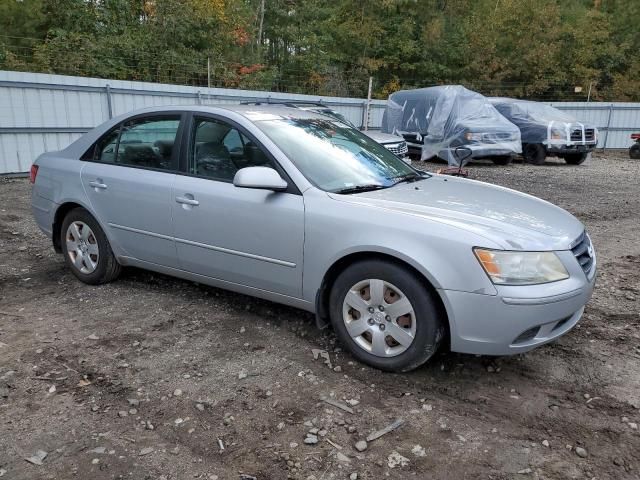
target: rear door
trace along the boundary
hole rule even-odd
[[[173,201],[172,190],[179,164],[179,147],[183,115],[179,111],[159,114],[137,116],[126,121],[100,139],[89,153],[81,173],[82,182],[93,209],[112,240],[130,257],[150,263],[171,267],[177,267],[177,255],[172,235],[171,210]]]
[[[282,192],[235,187],[232,182],[237,170],[249,166],[264,166],[277,169],[284,176],[272,157],[244,130],[222,118],[195,115],[191,122],[187,151],[188,171],[186,175],[177,175],[174,187],[173,215],[174,233],[181,269],[210,277],[285,295],[299,298],[301,294],[304,233],[304,199],[290,180],[291,190]]]

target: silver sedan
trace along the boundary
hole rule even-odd
[[[135,266],[279,302],[315,313],[319,327],[330,325],[355,358],[386,371],[408,371],[427,361],[443,343],[456,352],[501,355],[524,352],[565,334],[579,321],[595,283],[596,256],[583,224],[564,210],[528,195],[488,184],[418,171],[366,136],[337,119],[293,108],[261,106],[195,106],[144,109],[115,118],[91,131],[62,151],[41,155],[32,166],[32,209],[36,220],[78,279],[91,285],[113,281],[124,266]]]

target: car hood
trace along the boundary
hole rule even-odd
[[[566,211],[550,203],[532,196],[506,188],[471,180],[441,175],[435,175],[417,182],[400,184],[390,188],[351,195],[330,194],[333,199],[348,202],[353,202],[415,217],[428,219],[470,231],[491,241],[497,245],[482,244],[477,246],[483,246],[517,250],[567,250],[585,229],[582,223]]]
[[[404,141],[403,137],[391,134],[368,130],[369,131],[361,131],[366,135],[380,144],[397,143]]]

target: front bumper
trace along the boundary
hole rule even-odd
[[[548,154],[555,155],[573,154],[588,153],[592,151],[596,148],[597,142],[591,142],[593,143],[567,144],[564,145],[560,144],[551,144],[547,145],[546,149]]]
[[[488,295],[450,290],[439,290],[449,317],[451,334],[451,351],[463,353],[491,355],[507,355],[525,352],[543,344],[550,342],[566,333],[576,325],[582,316],[585,306],[591,297],[595,283],[596,267],[595,263],[588,277],[582,270],[570,251],[557,252],[569,272],[570,278],[559,282],[529,286],[496,286],[497,295]]]

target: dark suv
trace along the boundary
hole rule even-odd
[[[598,132],[595,126],[578,121],[572,116],[547,104],[538,102],[505,98],[489,98],[490,101],[502,115],[519,127],[521,132],[523,157],[526,162],[537,165],[543,164],[547,156],[555,156],[563,158],[568,164],[579,165],[586,160],[588,153],[596,148]]]

